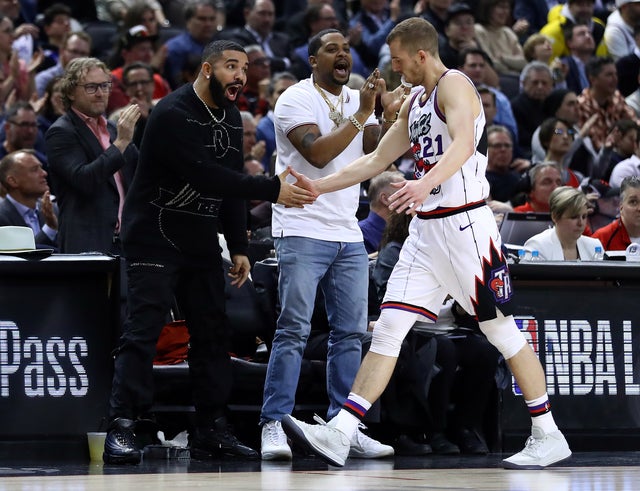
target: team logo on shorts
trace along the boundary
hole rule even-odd
[[[488,283],[488,287],[493,294],[495,299],[495,302],[500,304],[508,301],[512,295],[512,289],[510,277],[508,270],[506,266],[501,267],[490,271],[490,279]]]

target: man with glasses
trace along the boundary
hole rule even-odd
[[[50,172],[60,209],[60,222],[59,241],[61,253],[78,253],[92,251],[121,254],[119,238],[121,212],[126,191],[133,176],[138,156],[137,148],[131,143],[136,123],[140,116],[140,108],[134,104],[123,111],[116,126],[104,117],[112,84],[111,75],[104,63],[95,58],[78,58],[69,64],[61,83],[61,90],[66,113],[58,118],[45,135],[46,149],[49,160]]]
[[[45,170],[48,170],[48,160],[44,150],[44,139],[38,128],[37,120],[37,116],[34,109],[31,104],[25,101],[18,101],[7,110],[4,116],[4,122],[1,129],[0,136],[0,158],[1,158],[14,151],[26,149],[33,150],[36,156],[43,166]]]
[[[35,79],[36,90],[39,98],[44,95],[47,84],[55,78],[64,75],[65,69],[70,62],[76,58],[89,56],[91,52],[91,39],[89,35],[84,32],[73,32],[67,34],[61,50],[59,54],[59,58],[57,64],[36,74]]]
[[[511,134],[506,127],[499,125],[488,126],[487,133],[488,148],[487,155],[488,160],[487,164],[486,177],[490,185],[490,194],[493,199],[502,202],[508,202],[518,193],[518,186],[522,178],[521,174],[513,169],[517,168],[525,171],[530,165],[530,162],[523,159],[513,159],[513,143]]]
[[[153,96],[154,90],[154,72],[152,66],[142,62],[133,62],[125,67],[122,74],[122,83],[125,89],[125,93],[129,100],[129,104],[110,113],[108,119],[112,121],[116,124],[120,116],[126,108],[132,105],[136,105],[139,107],[141,116],[136,125],[133,140],[137,147],[140,145],[148,117],[155,104]]]

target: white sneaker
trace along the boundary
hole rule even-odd
[[[262,460],[292,460],[292,452],[287,442],[287,438],[284,432],[280,421],[268,421],[262,426],[261,441],[261,454]]]
[[[367,428],[361,423],[353,436],[350,443],[349,457],[365,459],[373,459],[382,458],[394,455],[394,448],[388,445],[383,444],[373,439],[360,430]]]
[[[571,451],[562,433],[558,431],[546,434],[538,427],[532,426],[532,434],[528,439],[522,451],[508,458],[503,460],[503,467],[507,469],[540,469],[563,460],[567,458],[571,455]]]
[[[349,438],[341,431],[328,425],[319,416],[314,416],[314,419],[321,424],[315,425],[308,424],[298,420],[289,415],[285,415],[282,420],[282,426],[285,432],[293,442],[305,448],[320,457],[328,463],[332,465],[340,467],[344,466],[346,460],[349,454],[350,445]]]

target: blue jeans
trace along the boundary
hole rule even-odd
[[[329,420],[338,413],[347,398],[361,361],[361,347],[367,323],[368,260],[363,242],[351,243],[333,242],[301,237],[282,237],[275,240],[279,271],[279,294],[281,307],[266,376],[261,417],[261,423],[272,420],[281,420],[284,415],[293,412],[303,352],[311,329],[310,321],[312,316],[318,284],[324,295],[330,329],[327,362],[327,391],[330,403],[327,416]]]

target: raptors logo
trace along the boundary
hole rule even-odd
[[[491,278],[488,284],[490,290],[493,294],[496,302],[500,304],[506,302],[511,298],[512,290],[508,271],[506,267],[502,267],[491,271]]]

